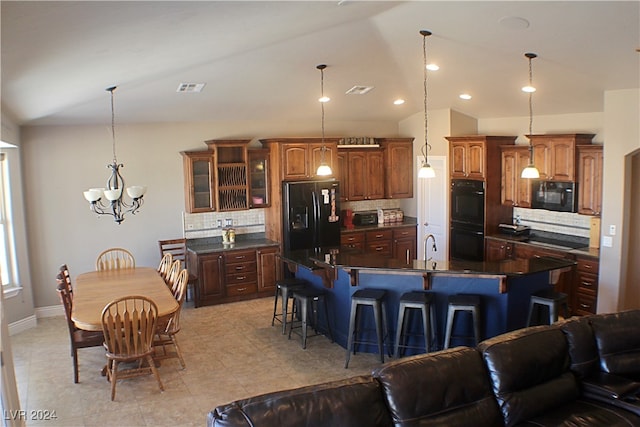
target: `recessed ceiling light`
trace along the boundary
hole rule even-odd
[[[180,83],[176,91],[176,92],[183,93],[200,93],[203,89],[206,84],[207,83]]]
[[[425,67],[429,70],[432,71],[437,71],[439,70],[439,66],[436,64],[429,64]]]
[[[403,99],[397,99],[393,101],[394,105],[401,105],[405,103],[405,100]]]
[[[466,93],[463,93],[459,95],[459,98],[464,100],[468,100],[472,99],[472,96],[470,94]]]

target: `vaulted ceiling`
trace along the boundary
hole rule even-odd
[[[640,87],[640,1],[599,1],[470,1],[339,1],[122,1],[1,1],[1,106],[21,124],[102,124],[110,121],[108,87],[115,85],[117,122],[224,121],[247,120],[313,120],[319,117],[320,74],[315,65],[326,63],[324,90],[332,99],[325,107],[327,120],[400,120],[423,109],[422,40],[418,30],[427,29],[434,33],[427,39],[429,62],[437,63],[441,70],[429,73],[429,109],[451,108],[478,118],[528,115],[527,96],[519,90],[528,80],[528,67],[524,52],[537,52],[533,68],[535,114],[555,114],[603,111],[604,91]],[[207,83],[201,93],[176,93],[180,83]],[[344,92],[357,85],[374,87],[366,95],[348,95]],[[474,97],[466,102],[457,96],[464,91]],[[403,97],[406,103],[397,107],[391,101]]]

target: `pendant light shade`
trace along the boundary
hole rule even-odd
[[[530,179],[536,179],[540,178],[539,170],[534,166],[533,146],[531,141],[533,117],[532,100],[532,94],[537,89],[533,86],[532,71],[532,60],[538,56],[534,53],[525,53],[525,57],[528,59],[529,71],[529,82],[528,86],[523,87],[522,91],[528,93],[529,117],[529,140],[530,138],[529,155],[530,159],[529,164],[526,168],[524,168],[521,174],[521,178]]]
[[[423,85],[424,129],[425,138],[423,146],[421,150],[424,157],[423,163],[418,173],[418,178],[435,178],[435,171],[428,162],[428,152],[431,147],[428,143],[428,117],[427,102],[428,98],[427,85],[427,53],[426,38],[432,34],[429,30],[421,30],[420,33],[423,38]]]
[[[319,167],[317,168],[316,175],[319,176],[329,176],[333,174],[331,167],[326,163],[325,157],[326,147],[324,143],[325,135],[325,125],[324,121],[325,116],[324,107],[324,103],[328,102],[330,99],[324,95],[324,70],[327,66],[325,64],[321,64],[316,67],[320,71],[321,75],[321,97],[318,99],[321,104],[321,126],[322,138],[321,161]]]

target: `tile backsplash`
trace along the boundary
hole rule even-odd
[[[227,219],[231,219],[237,234],[247,234],[252,233],[265,232],[265,220],[264,209],[251,209],[249,210],[227,212],[213,212],[189,214],[190,213],[183,213],[183,224],[184,236],[189,239],[193,238],[216,237],[222,235],[222,228],[217,225],[219,219],[224,228]]]
[[[580,215],[576,213],[558,212],[539,209],[513,208],[514,221],[519,215],[521,224],[529,226],[534,230],[537,230],[589,238],[590,234],[590,230],[591,216],[584,215]]]
[[[378,208],[387,209],[396,209],[400,207],[400,200],[396,199],[380,199],[376,200],[371,200],[348,202],[342,202],[339,209],[352,209],[354,212],[359,211],[366,211],[377,210]]]

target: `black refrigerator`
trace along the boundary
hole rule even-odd
[[[283,182],[283,242],[285,251],[323,247],[338,247],[340,243],[340,233],[339,182],[334,180],[318,181]]]

